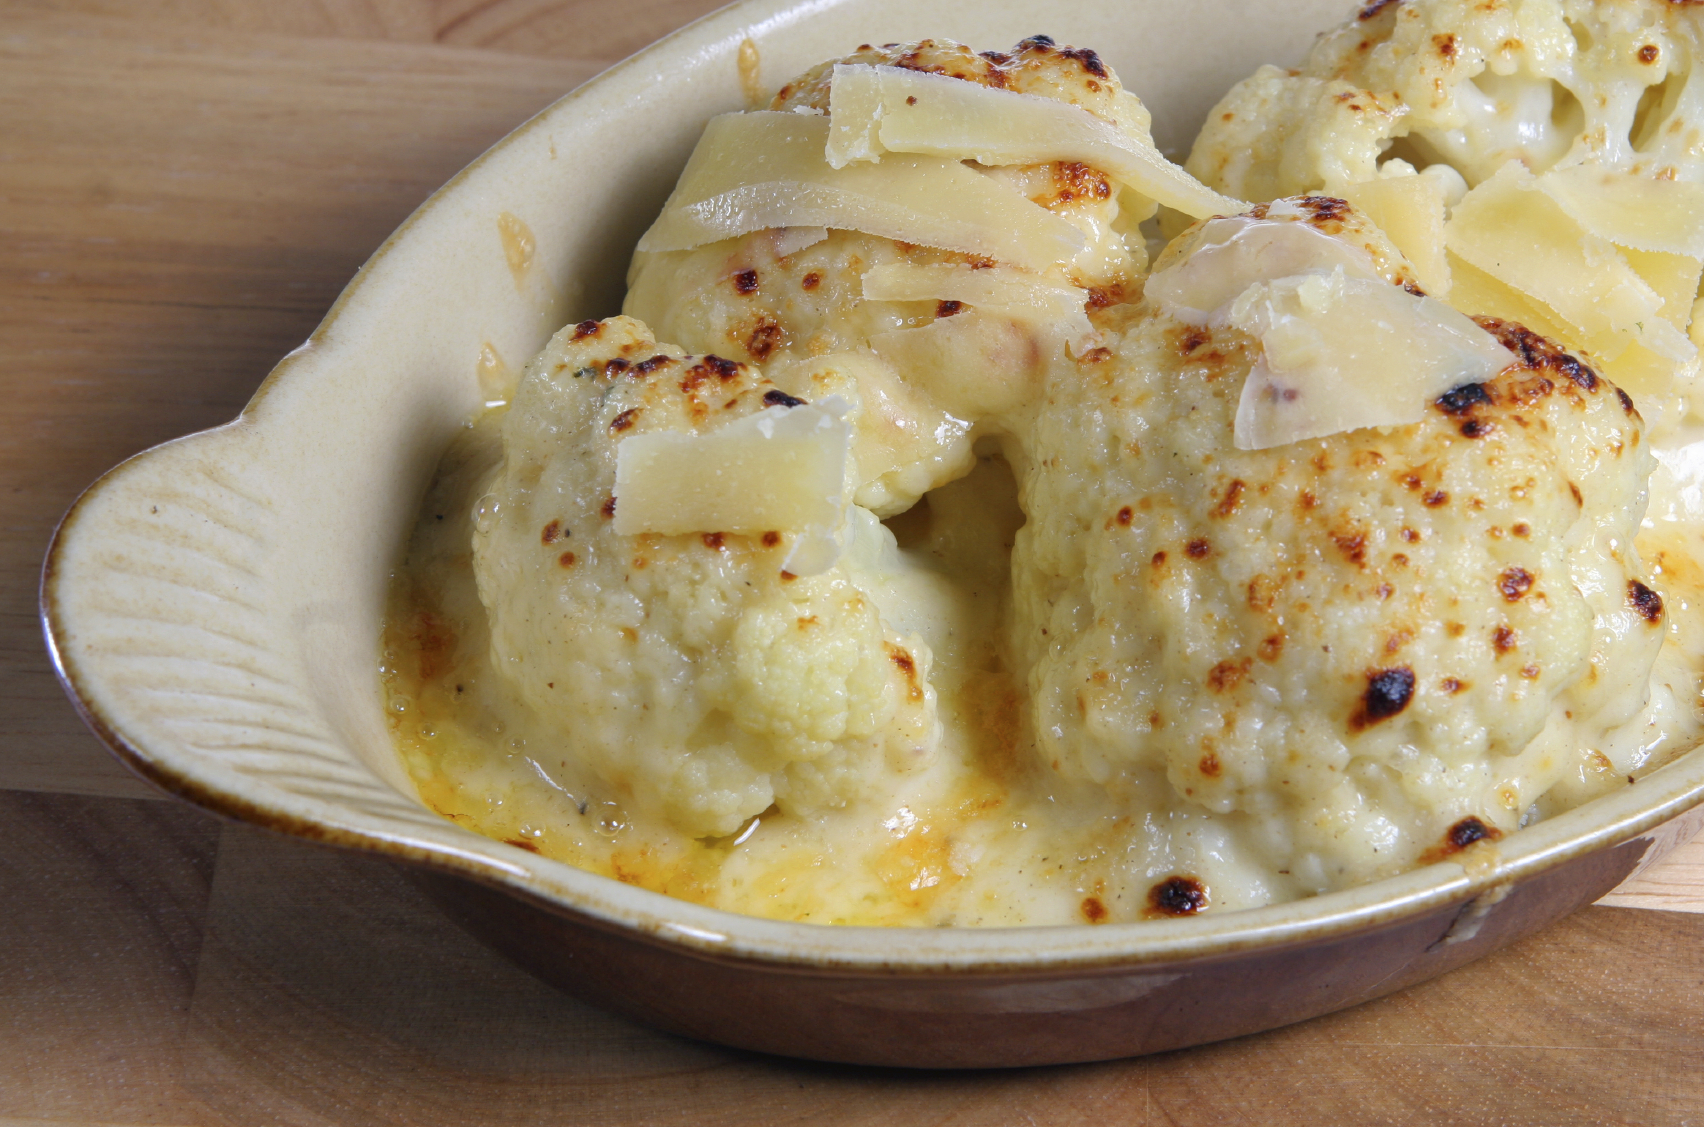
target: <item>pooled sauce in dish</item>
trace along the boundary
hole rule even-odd
[[[393,739],[425,802],[466,828],[615,879],[741,913],[819,923],[960,926],[1127,922],[1234,910],[1337,890],[1441,860],[1480,866],[1518,828],[1622,787],[1698,742],[1704,656],[1704,447],[1688,397],[1697,354],[1660,293],[1699,283],[1682,250],[1641,251],[1582,227],[1642,279],[1675,331],[1534,321],[1531,295],[1457,258],[1488,230],[1467,221],[1514,190],[1563,201],[1589,225],[1606,188],[1578,177],[1516,189],[1481,169],[1464,204],[1437,173],[1339,189],[1251,206],[1219,194],[1228,185],[1254,196],[1254,171],[1198,182],[1151,150],[1146,112],[1095,54],[1033,36],[1009,52],[976,53],[941,41],[863,49],[785,85],[770,110],[718,117],[635,259],[625,317],[567,326],[446,452],[391,588],[382,672]],[[1176,237],[1150,265],[1157,224]]]

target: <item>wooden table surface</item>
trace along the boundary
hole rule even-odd
[[[57,517],[97,474],[147,445],[231,418],[277,359],[306,336],[367,254],[434,187],[525,117],[627,53],[714,6],[711,0],[0,0],[0,834],[0,1127],[22,1124],[851,1123],[1221,1123],[1704,1124],[1704,839],[1556,928],[1432,984],[1276,1033],[1144,1060],[998,1074],[919,1074],[799,1064],[677,1040],[592,1010],[545,987],[454,930],[389,866],[218,822],[155,795],[107,756],[63,700],[40,639],[35,597],[40,561]]]

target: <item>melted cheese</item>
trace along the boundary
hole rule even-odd
[[[846,467],[851,431],[844,419],[845,402],[831,396],[817,404],[772,407],[704,433],[661,431],[632,435],[617,446],[614,530],[617,534],[719,532],[754,534],[778,530],[801,534],[784,566],[795,575],[815,574],[832,566],[838,553],[833,537],[843,522],[846,505]]]
[[[1093,334],[1084,309],[1086,297],[1081,289],[1051,283],[1007,268],[977,269],[967,265],[939,264],[926,265],[901,263],[874,267],[863,276],[863,295],[866,299],[900,301],[931,300],[955,301],[1037,324],[1052,325],[1068,333],[1075,343]]]
[[[883,153],[923,154],[954,159],[972,159],[989,166],[1028,165],[1075,160],[1100,169],[1143,195],[1194,218],[1239,212],[1247,205],[1215,192],[1163,157],[1147,138],[1134,136],[1076,106],[1057,99],[1003,90],[941,75],[890,67],[840,64],[835,66],[829,106],[834,126],[828,138],[827,157],[835,167],[882,159]]]
[[[1230,324],[1260,339],[1263,354],[1245,382],[1235,421],[1235,445],[1240,449],[1261,449],[1369,426],[1400,426],[1420,421],[1431,402],[1453,387],[1487,380],[1514,360],[1502,345],[1462,314],[1430,297],[1417,297],[1385,281],[1350,277],[1340,268],[1329,275],[1310,274],[1251,285],[1229,312]]]
[[[1086,244],[1079,229],[1005,186],[956,161],[904,155],[834,170],[823,157],[831,123],[818,115],[763,111],[712,118],[659,219],[639,242],[640,252],[682,250],[769,228],[820,227],[860,231],[901,241],[983,256],[1037,270],[1072,259]]]

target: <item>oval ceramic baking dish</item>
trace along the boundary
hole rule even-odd
[[[688,26],[566,97],[512,134],[427,201],[364,267],[308,342],[280,363],[237,422],[148,451],[101,478],[66,516],[47,559],[42,600],[48,638],[63,679],[91,727],[137,772],[197,806],[305,838],[380,854],[411,867],[463,924],[540,975],[582,996],[673,1031],[742,1047],[828,1060],[914,1066],[1006,1066],[1099,1059],[1162,1050],[1268,1029],[1377,997],[1462,964],[1592,901],[1689,834],[1704,816],[1704,751],[1694,751],[1628,789],[1505,839],[1497,864],[1472,874],[1448,861],[1364,888],[1236,914],[1101,927],[905,931],[792,924],[731,915],[604,879],[458,828],[419,803],[389,743],[375,666],[387,578],[441,450],[480,403],[480,365],[523,363],[562,322],[617,311],[629,250],[660,204],[707,117],[741,105],[740,44],[754,41],[769,84],[861,43],[944,35],[995,47],[1037,32],[1098,49],[1155,112],[1161,146],[1180,147],[1215,97],[1259,62],[1297,58],[1315,32],[1342,17],[1338,0],[1275,5],[1243,0],[1074,0],[1039,6],[1000,0],[969,6],[941,0],[747,0]]]

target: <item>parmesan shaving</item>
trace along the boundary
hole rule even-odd
[[[823,159],[831,122],[825,117],[770,111],[721,115],[711,120],[659,219],[638,243],[640,252],[683,250],[761,230],[783,227],[819,227],[860,231],[901,241],[987,257],[1039,271],[1072,259],[1087,243],[1079,229],[1010,189],[960,163],[919,156],[890,156],[879,164],[862,163],[835,170]]]
[[[1412,266],[1419,284],[1432,296],[1446,298],[1451,286],[1451,278],[1443,244],[1446,204],[1444,189],[1437,177],[1410,174],[1384,177],[1344,187],[1339,194],[1380,228]]]
[[[1167,315],[1197,326],[1223,322],[1223,313],[1250,285],[1315,271],[1326,272],[1341,268],[1349,277],[1380,279],[1368,252],[1322,233],[1304,223],[1257,219],[1248,215],[1213,219],[1202,227],[1199,248],[1179,262],[1154,272],[1146,283],[1145,292]]]
[[[1516,359],[1497,341],[1467,317],[1435,299],[1413,295],[1387,282],[1349,277],[1340,267],[1329,275],[1313,274],[1254,284],[1232,306],[1229,323],[1261,340],[1262,354],[1244,384],[1235,420],[1234,439],[1238,449],[1262,449],[1370,426],[1402,426],[1420,421],[1430,403],[1454,387],[1488,380]]]
[[[704,433],[661,431],[632,435],[617,446],[614,528],[616,534],[726,532],[756,535],[770,530],[798,534],[784,567],[796,575],[816,574],[834,565],[839,549],[836,537],[846,510],[846,468],[851,432],[845,418],[846,402],[832,395],[816,404],[771,407]]]
[[[1194,218],[1241,212],[1247,205],[1211,190],[1180,167],[1165,159],[1147,138],[1130,134],[1079,107],[1057,99],[1005,90],[932,73],[861,64],[839,64],[834,68],[830,105],[834,126],[825,149],[829,162],[838,168],[860,161],[881,160],[883,153],[923,154],[996,166],[1078,161],[1101,170],[1145,196]]]
[[[1580,165],[1551,171],[1537,179],[1537,186],[1585,231],[1624,248],[1704,258],[1704,184],[1675,180],[1656,180],[1598,166]]]

